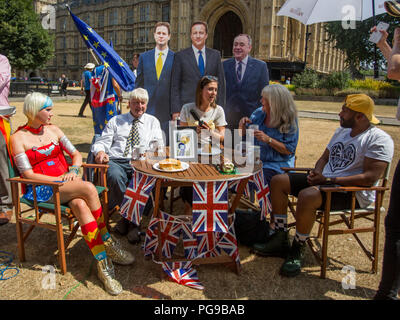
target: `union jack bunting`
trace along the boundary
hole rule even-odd
[[[205,288],[204,287],[200,282],[198,278],[197,272],[196,270],[192,268],[186,269],[179,269],[171,270],[167,268],[166,269],[163,264],[163,269],[165,273],[169,276],[171,280],[179,284],[181,284],[194,289],[202,290]]]
[[[149,177],[134,170],[133,173],[132,178],[126,191],[121,206],[120,214],[127,219],[136,225],[140,224],[142,218],[142,214],[151,192],[155,184],[156,179],[153,177]]]
[[[197,249],[198,253],[197,258],[204,258],[220,256],[221,252],[220,248],[216,245],[219,240],[220,236],[223,233],[213,232],[206,232],[202,233],[196,233],[197,245]]]
[[[222,182],[217,181],[213,182],[199,182],[193,184],[193,201],[192,208],[193,220],[192,231],[196,233],[201,232],[208,232],[212,231],[223,232],[228,232],[227,222],[228,210],[228,202],[227,181]]]
[[[182,236],[184,251],[185,258],[190,259],[194,259],[198,255],[197,248],[197,244],[196,235],[192,233],[192,228],[191,223],[182,223]]]
[[[144,249],[144,254],[145,256],[149,256],[155,253],[157,249],[158,243],[158,237],[157,230],[159,218],[152,218],[147,228],[146,233],[143,249]]]
[[[250,197],[251,191],[255,189],[256,187],[255,183],[253,181],[251,176],[250,178],[244,189],[244,194],[248,197]],[[239,186],[240,180],[229,181],[228,189],[231,190],[236,193]]]
[[[160,240],[163,256],[171,258],[174,250],[180,238],[181,228],[181,222],[177,219],[170,215],[164,212],[161,212],[162,217],[159,221],[160,228],[161,242]]]
[[[152,218],[150,222],[146,231],[145,241],[143,246],[145,256],[149,256],[156,253],[159,242],[160,242],[163,256],[167,258],[171,258],[174,250],[180,238],[181,228],[182,225],[180,221],[172,216],[164,212],[161,212],[162,219]],[[158,227],[160,227],[161,240],[158,241]]]
[[[190,261],[177,261],[173,262],[163,262],[161,263],[164,270],[166,269],[172,271],[178,269],[188,269],[192,268],[192,264],[194,264]]]
[[[256,196],[258,201],[261,208],[261,215],[260,219],[262,220],[267,217],[268,213],[272,212],[272,208],[269,197],[270,197],[270,192],[268,183],[267,183],[262,170],[260,172],[253,176],[253,180],[257,186],[256,192]]]
[[[234,227],[234,223],[233,222],[229,228],[229,229],[228,233],[222,234],[220,234],[221,237],[217,244],[217,247],[220,248],[225,251],[228,255],[234,259],[236,263],[240,264],[239,251]]]

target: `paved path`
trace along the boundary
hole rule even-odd
[[[299,117],[306,118],[320,119],[333,120],[339,120],[339,117],[337,113],[322,112],[312,111],[299,111]],[[381,122],[382,125],[400,126],[400,122],[396,118],[390,117],[383,117],[379,116],[378,118]],[[83,100],[84,96],[78,94],[74,95],[71,94],[66,97],[56,96],[51,96],[52,100],[56,101],[63,100]],[[25,99],[22,97],[14,97],[9,98],[9,102],[22,101]]]
[[[299,111],[299,117],[307,118],[320,119],[335,120],[339,120],[339,117],[337,113],[318,112],[312,111]],[[378,116],[377,118],[380,120],[382,125],[387,125],[400,126],[400,121],[399,121],[395,118]]]

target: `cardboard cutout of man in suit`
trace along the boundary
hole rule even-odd
[[[226,60],[223,64],[226,82],[226,103],[223,107],[225,112],[228,128],[232,129],[237,128],[239,122],[242,117],[250,117],[253,111],[260,106],[261,92],[264,87],[269,84],[269,75],[267,65],[265,62],[251,57],[249,54],[252,48],[251,37],[246,34],[241,34],[235,37],[233,45],[233,58]]]
[[[206,40],[208,36],[208,28],[206,22],[193,22],[191,29],[191,34],[192,46],[176,53],[173,66],[171,85],[171,106],[174,119],[178,117],[181,109],[184,104],[195,101],[195,93],[198,82],[203,75],[210,75],[218,78],[218,88],[217,105],[225,106],[225,79],[220,52],[205,46]],[[201,56],[199,52],[201,50]]]
[[[171,92],[171,75],[174,58],[174,52],[169,49],[168,42],[171,38],[170,29],[170,24],[166,22],[157,22],[154,28],[154,37],[156,44],[155,48],[140,55],[135,86],[137,88],[141,87],[147,90],[149,95],[149,100],[147,109],[147,113],[156,116],[160,122],[161,126],[167,140],[168,136],[168,122],[171,118],[170,96]]]

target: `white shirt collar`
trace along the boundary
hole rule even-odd
[[[159,50],[156,46],[155,49],[155,54],[157,58],[160,52],[164,53],[163,54],[163,56],[167,56],[169,48],[167,46],[167,48],[163,50]]]
[[[244,66],[246,66],[248,61],[249,56],[248,55],[243,59],[241,61]],[[238,65],[239,61],[240,60],[235,59],[236,66]]]
[[[192,48],[194,52],[196,55],[197,57],[199,49],[197,49],[192,43]],[[205,55],[205,46],[200,50],[202,52],[203,58]]]
[[[131,112],[130,111],[126,114],[128,114],[129,121],[131,122],[135,119]],[[140,120],[139,121],[139,122],[144,123],[144,117],[146,113],[143,114],[143,115],[136,119]]]

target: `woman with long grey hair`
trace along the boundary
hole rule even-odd
[[[284,86],[279,84],[271,84],[263,88],[261,102],[262,106],[255,110],[250,117],[243,117],[239,123],[239,128],[243,135],[249,124],[258,125],[258,130],[254,130],[255,145],[260,146],[260,152],[264,175],[269,183],[273,176],[279,173],[283,173],[280,167],[294,167],[295,153],[297,147],[299,135],[298,120],[297,109],[292,96],[288,89]]]

